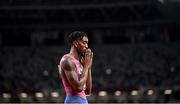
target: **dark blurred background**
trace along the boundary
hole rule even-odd
[[[180,44],[180,0],[0,0],[0,102],[28,102],[32,103],[41,102],[57,102],[61,103],[64,101],[65,93],[60,79],[57,65],[59,64],[60,59],[64,54],[69,52],[69,47],[66,40],[68,35],[73,31],[77,30],[86,32],[89,38],[90,46],[94,52],[93,73],[93,95],[87,98],[90,103],[102,102],[106,103],[151,102],[156,102],[167,103],[180,102]]]

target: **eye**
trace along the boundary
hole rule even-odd
[[[87,42],[84,42],[84,45],[87,45]]]

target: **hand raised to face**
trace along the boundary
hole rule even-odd
[[[84,56],[82,62],[83,66],[86,68],[90,68],[92,64],[93,54],[93,53],[90,48],[87,48],[84,54]]]

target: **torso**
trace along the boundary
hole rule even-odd
[[[66,59],[67,57],[71,59],[72,61],[73,62],[74,62],[76,68],[75,69],[76,74],[77,73],[79,79],[82,73],[83,67],[81,63],[80,64],[79,60],[75,59],[72,55],[68,54],[67,54],[63,56],[60,62],[60,70],[59,68],[61,75],[61,77],[65,91],[67,96],[72,96],[76,95],[82,97],[82,98],[86,98],[84,90],[80,92],[78,92],[74,91],[72,87],[67,79],[66,75],[65,74],[64,69],[63,69],[61,64],[63,63],[61,63],[63,58]]]

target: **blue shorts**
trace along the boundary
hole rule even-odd
[[[88,104],[88,103],[87,99],[82,98],[78,96],[66,96],[65,103],[63,104]]]

